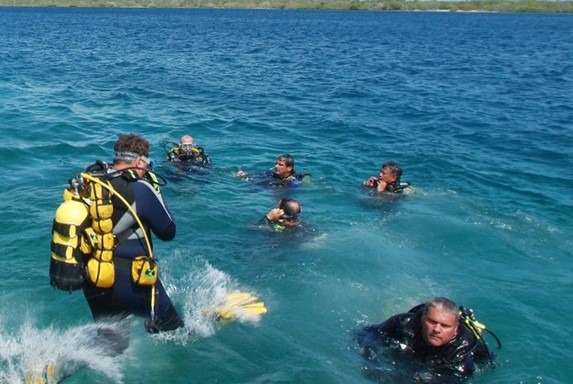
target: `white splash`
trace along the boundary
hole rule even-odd
[[[182,308],[182,314],[186,328],[153,336],[157,339],[163,341],[173,341],[185,344],[190,340],[197,337],[205,338],[213,335],[221,324],[216,313],[213,308],[224,303],[229,294],[241,291],[241,287],[227,274],[215,268],[205,261],[200,263],[196,261],[189,269],[189,273],[177,281],[166,285],[167,291],[178,308]],[[237,308],[235,312],[234,320],[244,323],[257,323],[261,317]]]
[[[43,377],[46,383],[56,382],[70,375],[80,369],[88,367],[105,375],[115,383],[121,383],[123,378],[119,360],[106,355],[106,351],[95,343],[96,328],[95,324],[85,326],[75,327],[65,331],[58,330],[52,327],[44,329],[35,328],[32,324],[26,323],[13,335],[8,334],[3,327],[0,327],[0,343],[3,347],[0,351],[0,383],[17,384],[29,382],[37,383],[42,381],[32,381],[32,377],[38,379]],[[47,375],[47,367],[50,371]]]

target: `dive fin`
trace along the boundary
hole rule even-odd
[[[24,376],[24,384],[57,384],[58,382],[56,379],[56,366],[54,362],[48,362],[45,367],[41,372],[35,371],[31,371],[27,372]]]
[[[232,292],[219,303],[206,311],[206,315],[214,316],[220,319],[230,320],[242,316],[259,316],[266,313],[267,310],[263,302],[259,301],[257,297],[245,292]]]

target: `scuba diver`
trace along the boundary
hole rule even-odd
[[[70,291],[82,288],[94,320],[98,323],[98,341],[114,356],[122,353],[129,346],[130,315],[145,317],[145,331],[152,333],[174,330],[184,325],[165,289],[157,276],[158,270],[155,261],[150,237],[152,232],[159,240],[170,241],[176,236],[176,224],[162,197],[156,175],[150,172],[149,141],[135,134],[122,134],[114,145],[115,154],[113,165],[98,161],[70,181],[70,187],[64,193],[64,201],[57,210],[53,229],[52,252],[50,267],[50,284],[56,288]]]
[[[304,182],[308,182],[310,179],[310,174],[297,173],[294,168],[295,162],[293,157],[289,154],[282,154],[276,159],[275,166],[255,176],[255,179],[263,179],[259,184],[264,184],[269,186],[278,187],[288,186],[295,187],[300,185]],[[249,177],[248,173],[242,170],[237,171],[234,176],[241,177]]]
[[[413,188],[411,187],[409,182],[400,182],[400,178],[402,174],[402,170],[399,164],[393,161],[390,161],[383,164],[381,167],[379,176],[371,176],[361,184],[368,188],[375,188],[377,192],[401,193],[405,191],[413,191]]]
[[[476,369],[476,363],[493,366],[493,356],[481,334],[486,328],[475,319],[472,311],[464,307],[459,307],[452,301],[443,297],[436,297],[411,309],[409,312],[395,315],[380,324],[365,326],[354,335],[360,347],[360,353],[368,362],[378,362],[379,366],[372,364],[363,368],[366,375],[378,375],[380,379],[388,379],[402,368],[407,367],[405,377],[392,379],[403,382],[408,376],[413,382],[446,383],[461,383],[470,377]],[[382,368],[383,362],[392,361],[392,368]],[[500,348],[501,342],[492,332],[488,330],[495,338]],[[395,361],[402,363],[396,366]]]
[[[299,215],[302,210],[301,205],[296,200],[283,198],[279,202],[276,208],[271,209],[259,222],[260,225],[265,225],[276,231],[280,231],[291,228],[296,228],[302,225],[299,219]]]
[[[167,160],[170,162],[186,165],[207,166],[211,164],[208,156],[204,151],[202,147],[196,147],[192,136],[189,135],[185,135],[180,138],[179,144],[171,143],[166,143],[165,150],[167,154]],[[166,146],[168,145],[173,145],[169,150]]]
[[[301,204],[296,200],[284,197],[280,199],[274,208],[268,210],[268,212],[248,226],[249,229],[257,232],[256,237],[259,238],[255,241],[263,245],[258,250],[265,250],[262,253],[271,257],[281,257],[286,250],[302,247],[315,247],[321,245],[317,242],[326,236],[310,223],[301,219],[302,209]]]

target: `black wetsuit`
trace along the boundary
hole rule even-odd
[[[422,337],[422,324],[423,306],[419,306],[415,311],[396,315],[391,317],[381,324],[368,326],[359,331],[356,336],[363,357],[373,361],[398,355],[405,357],[409,356],[419,363],[417,367],[424,367],[421,371],[410,373],[416,380],[433,383],[458,383],[463,381],[471,375],[475,368],[475,362],[486,360],[489,356],[487,349],[482,339],[478,340],[467,327],[460,323],[457,334],[449,343],[441,347],[430,346]]]
[[[131,314],[143,317],[149,317],[151,310],[151,286],[142,286],[133,282],[131,276],[131,260],[137,256],[149,255],[141,229],[125,205],[118,197],[114,196],[112,200],[114,210],[112,219],[114,224],[113,231],[119,243],[114,250],[115,281],[113,286],[108,289],[98,288],[87,281],[84,287],[84,293],[93,316],[94,320],[98,321],[113,317],[120,320]],[[114,189],[130,203],[144,226],[151,241],[151,231],[158,238],[165,241],[173,240],[176,232],[176,225],[159,192],[155,190],[151,184],[144,180],[135,178],[125,171],[122,175],[110,179]],[[147,330],[151,332],[173,330],[183,325],[183,322],[177,313],[160,280],[155,285],[156,291],[155,320],[152,327]]]
[[[386,186],[385,192],[397,193],[401,193],[403,192],[403,188],[404,187],[400,186],[400,181],[399,179],[392,183],[388,183]]]
[[[179,162],[183,164],[187,164],[201,166],[206,166],[210,164],[210,161],[208,156],[204,151],[202,147],[198,147],[194,148],[191,152],[187,154],[182,152],[179,147],[177,147],[168,152],[167,159],[171,162]]]
[[[301,185],[305,176],[310,176],[306,174],[299,173],[293,170],[288,176],[284,177],[278,173],[274,169],[270,169],[263,172],[263,177],[268,179],[270,177],[270,181],[267,185],[279,187],[286,186],[290,186],[295,187]]]

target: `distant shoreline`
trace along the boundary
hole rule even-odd
[[[255,0],[117,0],[113,1],[99,0],[0,0],[0,6],[7,7],[88,7],[145,8],[225,8],[248,9],[281,9],[304,10],[344,10],[367,11],[446,11],[483,12],[541,13],[573,13],[573,1],[545,1],[515,0],[440,1],[372,0]]]

